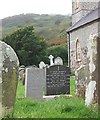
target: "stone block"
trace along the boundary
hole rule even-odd
[[[53,66],[49,67],[51,68],[47,68],[46,73],[46,88],[45,91],[46,89],[45,94],[48,95],[53,95],[66,94],[70,94],[70,72],[69,68],[62,65],[55,65]]]

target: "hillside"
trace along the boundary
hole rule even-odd
[[[18,15],[10,17],[5,18],[2,20],[3,30],[2,28],[3,34],[3,36],[10,34],[13,32],[17,29],[24,26],[29,25],[33,25],[36,33],[38,35],[45,38],[45,39],[48,43],[50,45],[54,45],[58,44],[62,43],[61,44],[66,42],[66,30],[71,24],[71,16],[58,15],[54,15],[42,14],[43,15],[35,14],[20,14],[22,15]],[[63,42],[58,42],[61,40]]]

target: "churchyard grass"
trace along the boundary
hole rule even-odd
[[[71,95],[75,95],[75,76],[71,76],[70,81],[70,93]]]
[[[22,81],[20,80],[19,79],[17,90],[17,96],[16,94],[17,99],[20,98],[24,98],[24,96],[25,86],[22,85]]]
[[[26,99],[24,96],[24,85],[23,87],[21,81],[19,81],[17,92],[17,97],[15,105],[14,116],[12,117],[17,118],[94,118],[98,117],[97,108],[97,106],[95,105],[90,106],[92,107],[86,107],[83,100],[79,98],[75,97],[75,84],[74,77],[71,77],[71,84],[70,82],[71,87],[70,91],[72,95],[72,97],[66,97],[62,95],[61,97],[52,99],[52,100],[34,101],[30,99]]]

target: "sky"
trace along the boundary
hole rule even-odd
[[[22,14],[25,13],[23,14],[29,13],[44,14],[60,14],[64,15],[71,14],[72,12],[72,5],[71,7],[72,0],[1,0],[0,3],[0,19],[10,16]]]

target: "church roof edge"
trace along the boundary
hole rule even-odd
[[[78,29],[80,27],[92,22],[100,18],[100,7],[92,11],[87,15],[81,19],[76,23],[69,28],[68,30],[67,28],[67,33],[72,32],[74,30]]]

